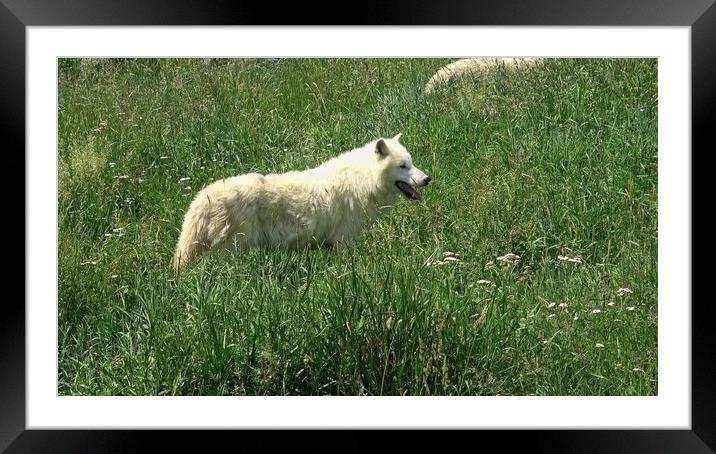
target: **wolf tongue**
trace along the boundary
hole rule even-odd
[[[404,182],[400,181],[397,184],[399,188],[404,194],[410,198],[415,200],[419,200],[421,199],[421,195],[410,185]]]

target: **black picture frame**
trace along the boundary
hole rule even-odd
[[[301,2],[278,6],[267,2],[163,0],[129,0],[118,2],[83,0],[0,0],[0,123],[4,128],[5,157],[14,156],[18,161],[25,156],[25,27],[39,25],[65,26],[106,25],[469,25],[590,26],[689,26],[691,30],[692,108],[692,156],[706,154],[713,146],[709,132],[716,119],[716,7],[713,0],[588,0],[472,1],[465,0],[401,2],[396,0],[326,7],[312,6]],[[530,452],[713,452],[716,447],[716,370],[713,353],[716,349],[710,313],[710,299],[692,299],[692,375],[691,430],[539,430],[460,432],[460,437],[431,432],[432,441],[446,448],[459,440],[479,450],[499,445],[502,449],[521,448]],[[5,298],[0,318],[0,449],[11,452],[130,452],[153,449],[152,442],[160,442],[163,451],[184,447],[193,440],[208,446],[231,442],[238,450],[258,441],[264,449],[278,443],[290,442],[296,449],[316,447],[292,441],[305,435],[286,437],[232,431],[25,430],[25,301],[18,298]],[[320,439],[325,450],[373,450],[375,431],[331,431],[327,434],[310,434],[311,439]],[[382,448],[400,447],[402,451],[414,446],[426,448],[427,434],[411,431],[379,443]],[[696,271],[694,262],[685,265]],[[24,159],[17,164],[26,169]],[[24,244],[29,240],[23,232]]]

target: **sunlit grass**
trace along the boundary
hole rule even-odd
[[[422,86],[447,60],[416,59],[264,60],[59,60],[59,393],[65,395],[142,395],[325,394],[348,395],[655,395],[657,391],[657,82],[655,60],[552,60],[520,75],[497,71],[486,77],[469,78],[426,97]],[[197,190],[217,178],[248,172],[270,173],[305,168],[380,136],[392,137],[400,131],[416,165],[434,177],[420,204],[402,201],[352,244],[330,250],[297,251],[268,250],[213,254],[179,279],[172,273],[171,260],[183,214]]]

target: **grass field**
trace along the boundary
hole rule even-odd
[[[427,97],[420,91],[432,74],[449,60],[424,59],[106,60],[59,60],[59,249],[58,392],[66,395],[657,395],[657,72],[655,59],[550,60],[522,74],[499,70],[459,82]],[[270,173],[311,167],[345,150],[400,132],[417,166],[434,178],[419,203],[403,200],[354,243],[329,250],[301,251],[262,250],[211,255],[178,279],[170,264],[183,214],[197,190],[215,179],[248,172]],[[521,258],[509,264],[497,259],[510,252]],[[445,252],[455,253],[458,261],[441,262]]]

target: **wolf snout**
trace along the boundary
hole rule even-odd
[[[427,185],[432,179],[428,176],[423,177],[425,178],[411,178],[412,182],[415,187],[423,187]]]

